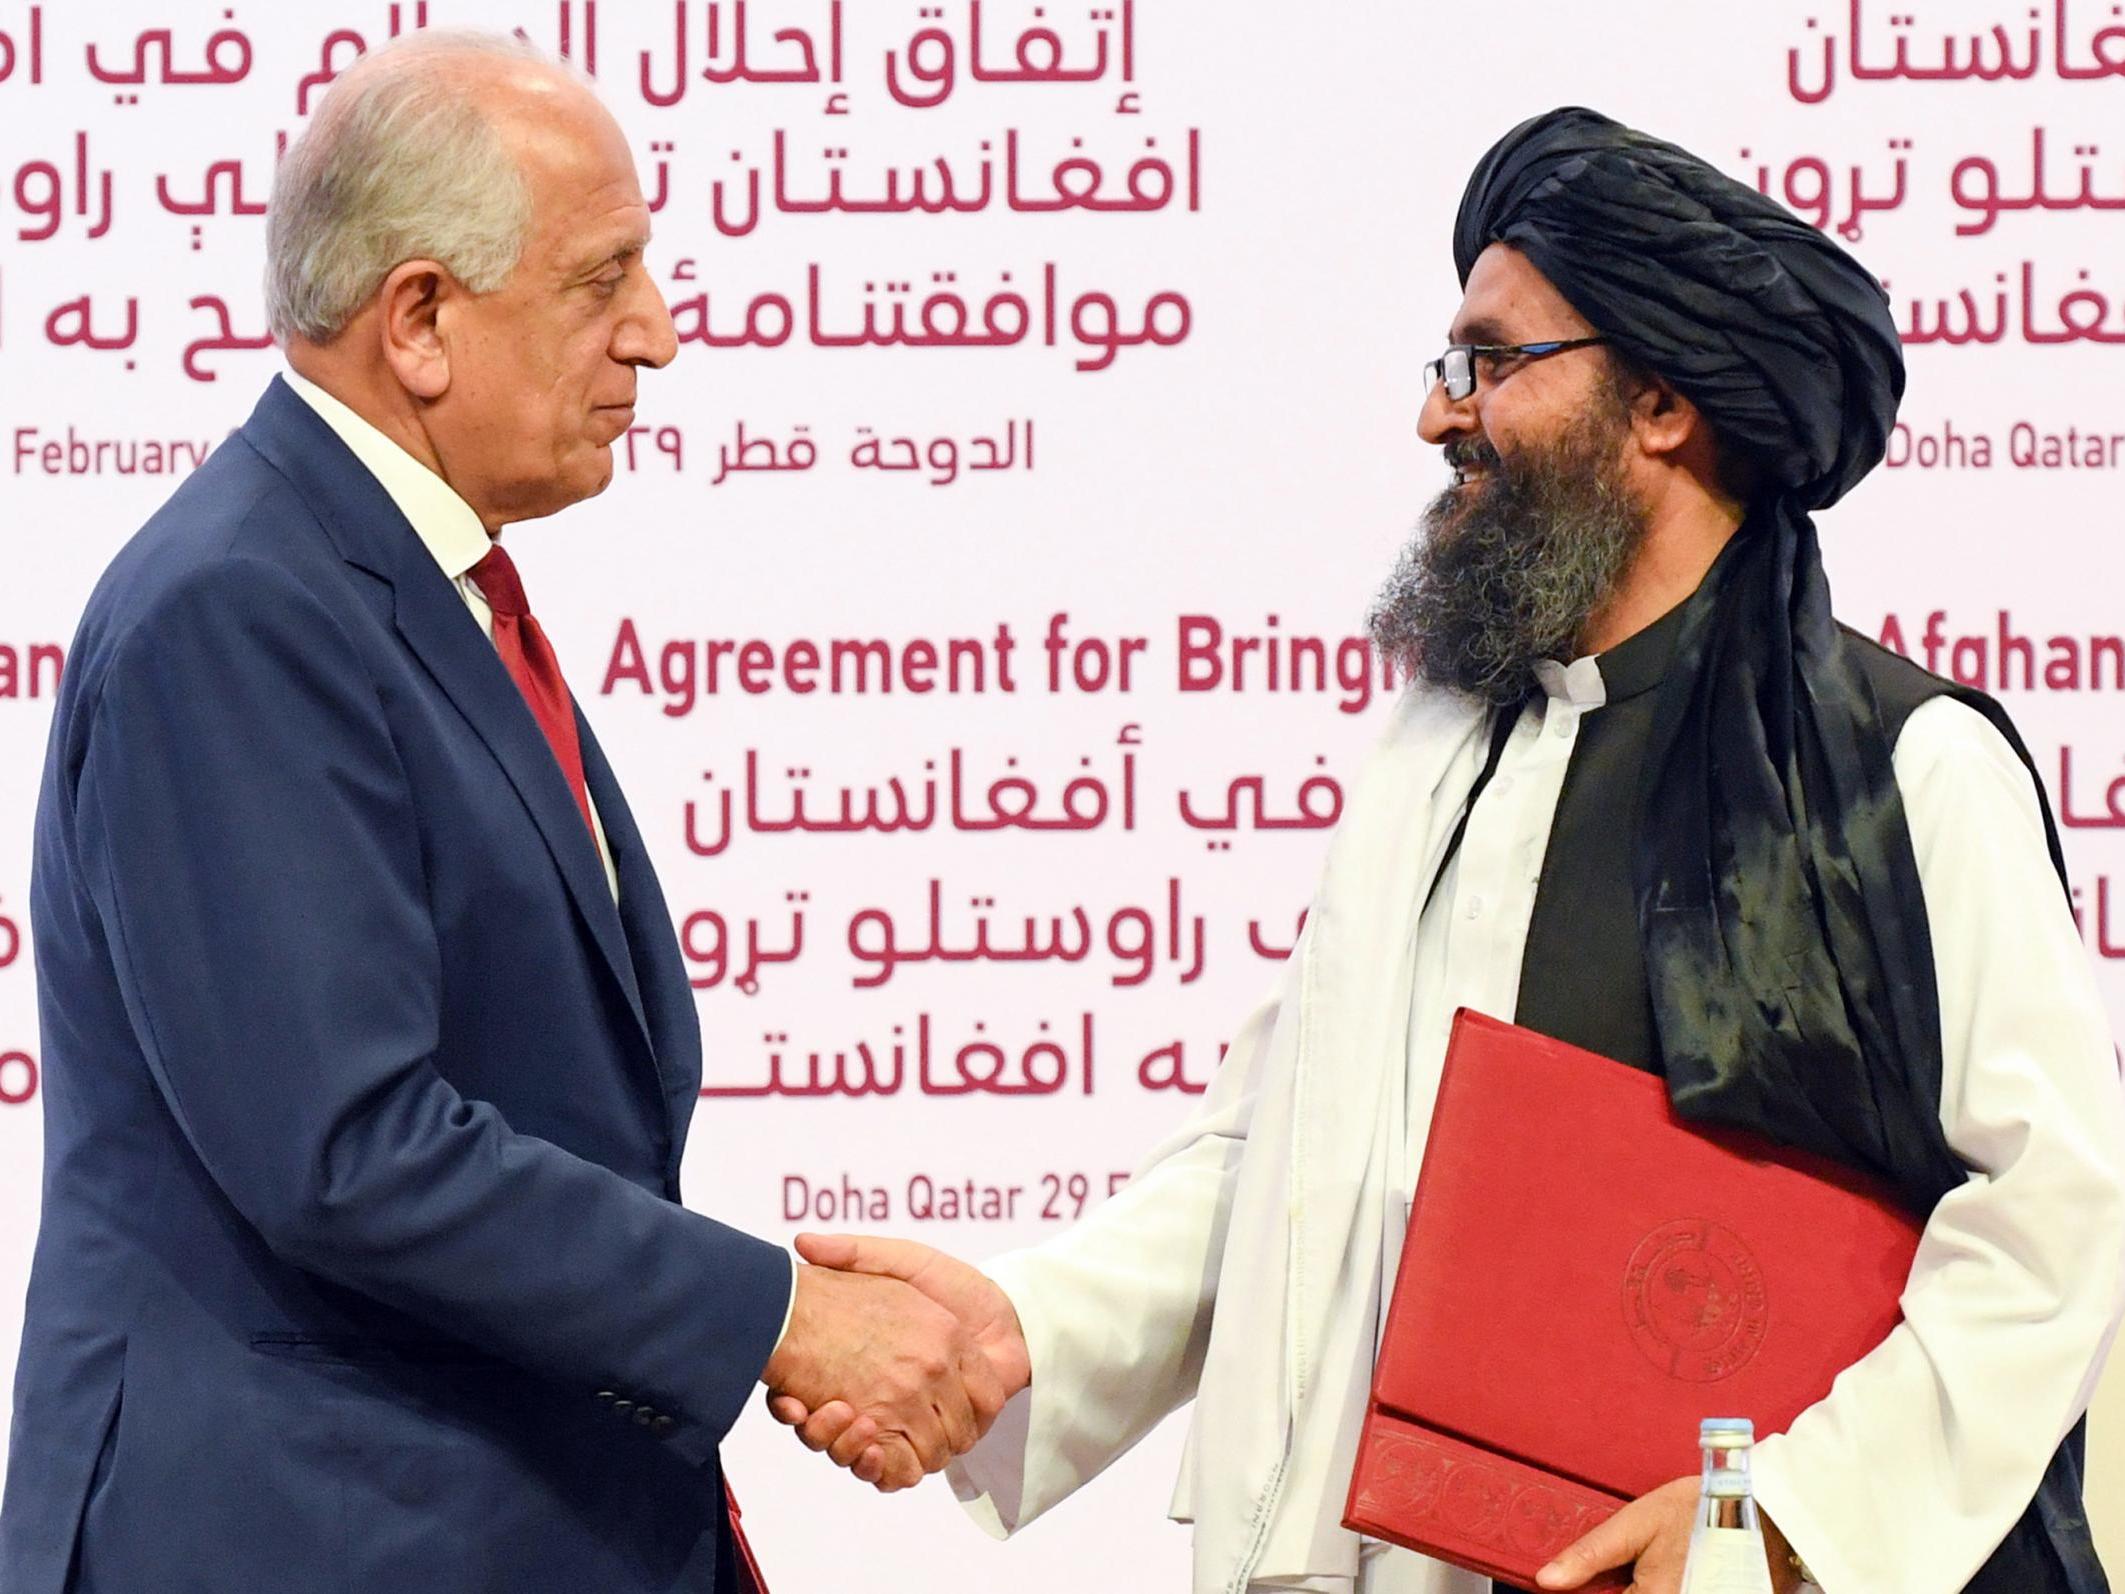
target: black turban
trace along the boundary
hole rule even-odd
[[[1723,443],[1754,460],[1772,483],[1810,510],[1833,503],[1881,460],[1905,384],[1901,347],[1882,288],[1851,255],[1791,212],[1692,154],[1583,108],[1570,107],[1529,120],[1508,134],[1479,163],[1461,203],[1453,239],[1457,269],[1464,285],[1478,255],[1495,241],[1518,248],[1588,321],[1634,361],[1667,379],[1705,414]]]
[[[1695,402],[1724,446],[1753,460],[1758,478],[1744,521],[1686,605],[1641,772],[1630,860],[1660,1064],[1675,1111],[1686,1119],[1748,1127],[1888,1178],[1922,1214],[1968,1177],[1939,1124],[1942,1060],[1935,968],[1920,879],[1891,759],[1894,738],[1851,637],[1835,624],[1810,511],[1835,501],[1880,461],[1904,384],[1899,342],[1881,288],[1848,253],[1782,208],[1684,151],[1581,108],[1566,108],[1521,124],[1480,162],[1458,212],[1454,254],[1464,284],[1483,249],[1499,241],[1517,248],[1601,334]],[[2096,1594],[2105,1587],[2080,1506],[2081,1430],[2055,1456],[2033,1503],[1968,1589],[1970,1594]],[[1988,715],[2029,763],[2013,727],[1989,697],[1936,683]]]

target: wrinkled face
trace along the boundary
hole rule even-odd
[[[627,146],[616,124],[588,93],[565,81],[538,77],[509,84],[497,125],[523,169],[533,206],[529,238],[513,275],[493,294],[456,296],[444,308],[437,324],[449,351],[449,387],[425,417],[446,477],[491,526],[545,516],[602,491],[613,475],[613,444],[633,425],[638,369],[667,365],[677,349],[667,308],[643,261],[652,223]]]

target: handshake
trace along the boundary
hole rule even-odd
[[[999,1287],[974,1268],[918,1242],[804,1234],[795,1243],[800,1258],[790,1323],[761,1375],[772,1415],[797,1430],[800,1440],[884,1493],[911,1486],[975,1445],[1010,1397],[1030,1383],[1030,1360],[1015,1309]]]

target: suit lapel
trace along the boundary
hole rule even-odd
[[[574,903],[580,919],[611,969],[647,1046],[651,1037],[623,928],[589,830],[550,747],[515,683],[463,600],[384,489],[315,411],[276,377],[243,429],[243,435],[293,486],[324,524],[344,559],[385,581],[393,591],[395,624],[405,641],[493,755],[532,816]]]
[[[587,786],[605,831],[619,881],[619,916],[623,926],[671,1125],[671,1159],[668,1174],[675,1180],[702,1074],[699,1026],[692,991],[674,934],[673,921],[648,851],[616,778],[586,719],[578,708],[577,723]]]
[[[534,819],[583,922],[608,963],[646,1040],[650,1035],[622,925],[591,834],[551,748],[514,681],[454,587],[417,545],[427,568],[406,571],[394,584],[396,624],[402,636],[493,754]]]

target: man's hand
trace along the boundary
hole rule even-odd
[[[847,1236],[799,1235],[797,1253],[814,1266],[902,1281],[954,1316],[993,1381],[994,1407],[978,1414],[978,1430],[984,1433],[1005,1400],[1030,1384],[1030,1360],[1016,1312],[1000,1288],[974,1268],[918,1242]],[[834,1461],[882,1490],[905,1486],[908,1465],[882,1424],[849,1401],[807,1402],[799,1391],[769,1381],[769,1410],[782,1422],[799,1429],[799,1437],[811,1450],[828,1452]],[[970,1390],[980,1377],[969,1378]]]
[[[1537,1584],[1541,1590],[1575,1590],[1598,1572],[1631,1564],[1634,1578],[1625,1594],[1679,1594],[1701,1486],[1697,1476],[1677,1479],[1636,1500],[1580,1538],[1538,1573]],[[1800,1582],[1790,1563],[1783,1536],[1766,1517],[1763,1524],[1772,1586],[1776,1594],[1791,1594]]]
[[[863,1423],[864,1448],[873,1458],[866,1480],[886,1490],[910,1486],[977,1442],[1006,1399],[990,1363],[955,1316],[900,1279],[816,1266],[799,1266],[790,1325],[761,1375],[771,1394],[847,1413],[847,1424]]]

